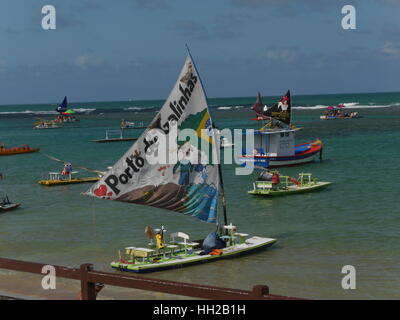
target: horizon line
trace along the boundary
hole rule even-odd
[[[400,91],[379,91],[377,92],[360,92],[338,93],[321,93],[313,94],[309,93],[303,94],[293,94],[291,91],[291,96],[316,96],[320,95],[324,96],[335,95],[346,95],[375,94],[396,93],[400,93]],[[90,103],[113,102],[131,102],[138,101],[142,102],[143,101],[164,101],[166,98],[156,99],[144,99],[112,100],[99,100],[77,101],[68,101],[68,104],[77,103]],[[29,103],[5,104],[0,104],[0,107],[6,106],[10,106],[33,105],[42,105],[47,104],[45,105],[54,104],[56,105],[60,102],[56,102],[42,102],[29,104]],[[229,99],[234,98],[238,99],[239,98],[252,98],[257,96],[257,93],[253,96],[237,96],[213,97],[209,97],[208,100],[213,99]],[[278,97],[281,95],[261,95],[263,98],[268,97]],[[291,90],[293,89],[288,89]]]

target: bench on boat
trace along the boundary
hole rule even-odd
[[[231,245],[238,244],[236,243],[242,244],[246,242],[246,239],[249,235],[245,233],[240,233],[236,232],[237,227],[231,224],[229,225],[224,226],[224,229],[228,230],[229,235],[222,236],[221,238]]]
[[[171,244],[166,246],[169,247],[178,245],[180,248],[184,249],[185,253],[186,255],[188,250],[189,249],[193,250],[193,248],[199,246],[199,243],[197,242],[188,242],[189,240],[189,235],[186,234],[182,232],[175,232],[170,235],[171,239]],[[183,241],[178,242],[174,239],[179,238],[183,239]]]
[[[72,171],[68,176],[64,175],[59,172],[49,172],[49,180],[62,180],[62,178],[66,177],[70,180],[72,179],[72,175],[78,173],[78,171]]]
[[[145,260],[149,261],[149,258],[153,255],[155,251],[154,249],[144,248],[130,247],[126,247],[125,249],[125,253],[131,257],[133,262],[134,260],[135,262],[136,258],[141,258],[143,263]],[[122,259],[120,252],[119,251],[120,259],[121,261]]]
[[[190,236],[182,232],[175,232],[170,235],[171,239],[169,243],[165,243],[162,249],[162,255],[168,254],[175,255],[176,251],[184,251],[187,255],[188,250],[192,250],[201,244],[198,242],[189,242]],[[153,242],[152,238],[148,244],[148,245],[153,251],[150,256],[156,256],[160,254],[160,249],[157,249],[157,245]],[[177,240],[179,237],[182,241]],[[154,230],[159,232],[159,229]],[[170,249],[167,251],[164,249]]]

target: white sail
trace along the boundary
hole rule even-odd
[[[210,156],[215,154],[215,144],[214,133],[206,99],[200,80],[190,56],[186,60],[178,79],[168,98],[159,112],[150,125],[134,144],[124,155],[101,179],[88,190],[85,194],[100,198],[146,205],[175,211],[194,216],[204,221],[212,223],[216,222],[219,190],[219,168],[215,158]],[[185,129],[192,129],[197,141],[192,139],[181,141],[172,134],[180,134]],[[162,163],[153,163],[152,156],[159,155],[162,150],[167,150],[166,160]],[[173,141],[165,148],[165,140],[160,139],[163,134]]]

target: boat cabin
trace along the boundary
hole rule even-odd
[[[254,149],[250,151],[251,150],[246,150],[246,155],[266,156],[268,157],[295,156],[295,130],[291,129],[276,129],[274,130],[260,130],[254,131]]]

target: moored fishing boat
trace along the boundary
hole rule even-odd
[[[0,156],[5,155],[11,155],[27,153],[31,153],[40,151],[40,149],[38,148],[32,148],[27,145],[26,144],[19,147],[7,148],[6,148],[4,144],[0,144]]]
[[[313,141],[296,145],[295,142],[295,133],[303,128],[294,127],[291,120],[292,110],[291,94],[289,89],[281,100],[275,103],[269,108],[262,103],[260,93],[258,93],[256,103],[251,107],[257,114],[256,120],[262,121],[263,125],[261,129],[248,133],[254,135],[254,150],[243,150],[242,155],[238,156],[238,161],[244,166],[248,162],[253,162],[255,166],[266,167],[267,162],[269,167],[280,167],[297,165],[312,162],[318,157],[322,158],[322,151],[323,145],[321,140],[317,139]]]
[[[254,236],[237,232],[237,227],[228,222],[221,169],[219,162],[218,136],[210,115],[206,98],[200,79],[192,59],[189,54],[173,89],[165,103],[151,124],[119,161],[95,184],[85,194],[94,197],[150,206],[177,212],[195,217],[203,221],[217,224],[217,232],[210,233],[204,240],[191,242],[187,233],[177,232],[171,234],[171,242],[166,243],[164,227],[154,232],[148,227],[146,233],[151,240],[149,247],[126,246],[125,250],[126,258],[119,254],[119,259],[111,263],[112,267],[122,271],[143,272],[157,271],[162,269],[179,267],[231,257],[268,247],[277,241],[276,239]],[[194,139],[179,140],[179,133],[186,129],[192,129]],[[161,148],[166,145],[160,142],[166,137],[177,143],[166,150]],[[168,160],[154,161],[151,157],[164,151]],[[219,200],[223,203],[223,223],[218,212]],[[175,241],[178,237],[182,241]]]
[[[322,158],[323,144],[321,140],[317,139],[313,141],[297,145],[294,144],[294,139],[295,129],[277,129],[273,130],[254,130],[254,150],[248,150],[238,157],[238,161],[244,166],[248,162],[253,162],[255,166],[266,167],[265,163],[268,163],[268,167],[281,167],[298,165],[313,162],[317,157]]]
[[[298,179],[292,177],[280,175],[276,172],[264,171],[259,177],[255,183],[253,183],[253,190],[248,191],[249,194],[256,195],[273,197],[274,196],[279,196],[304,193],[311,192],[324,189],[333,183],[329,182],[323,182],[313,178],[311,173],[300,173]]]
[[[5,196],[2,202],[0,202],[0,213],[2,212],[9,211],[13,210],[19,207],[20,205],[20,203],[13,203],[9,200],[8,196]]]
[[[358,112],[346,112],[341,110],[346,107],[345,105],[341,104],[340,104],[336,106],[329,106],[325,112],[324,115],[319,116],[321,120],[326,120],[345,119],[356,119],[361,118],[363,117],[358,114]]]

